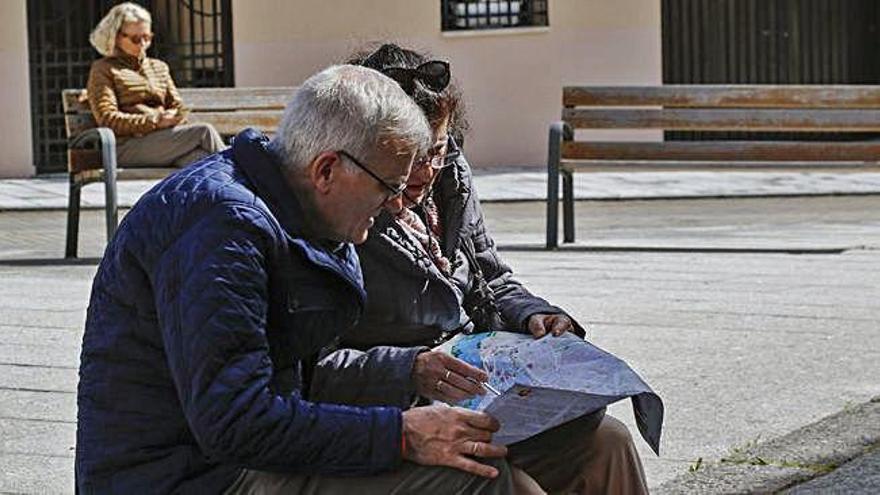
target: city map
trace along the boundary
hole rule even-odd
[[[659,397],[624,361],[570,333],[558,337],[548,336],[538,339],[530,335],[511,332],[486,332],[466,335],[460,334],[437,348],[474,366],[485,370],[489,376],[488,384],[501,393],[500,397],[491,393],[464,401],[457,406],[488,412],[501,422],[501,430],[494,435],[493,442],[507,444],[519,441],[625,398],[631,397],[637,425],[643,437],[657,454],[663,418],[663,404]]]

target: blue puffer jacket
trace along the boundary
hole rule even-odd
[[[308,402],[302,395],[310,370],[301,363],[358,321],[365,299],[358,259],[352,246],[317,243],[300,237],[302,213],[262,135],[250,129],[237,136],[231,149],[214,155],[167,178],[146,194],[125,218],[106,252],[93,283],[81,356],[76,461],[77,482],[80,493],[220,493],[232,483],[243,468],[293,473],[365,475],[391,469],[400,462],[401,411],[391,407],[360,408]]]

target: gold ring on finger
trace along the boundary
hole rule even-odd
[[[451,374],[451,370],[448,370],[447,368],[446,373],[444,379],[447,381],[449,381]]]
[[[441,388],[443,384],[443,380],[438,380],[436,384],[435,383],[435,388],[438,392],[441,391]]]
[[[475,456],[477,455],[478,449],[479,444],[477,442],[473,442],[471,451],[472,450],[471,454]]]

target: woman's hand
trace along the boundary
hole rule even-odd
[[[172,127],[176,125],[181,122],[183,117],[178,114],[177,110],[174,109],[170,110],[165,110],[161,112],[157,125],[160,128],[165,128]]]
[[[550,333],[554,336],[559,336],[566,332],[574,331],[573,321],[567,315],[560,313],[558,314],[535,314],[529,317],[527,327],[530,333],[536,338],[540,338]]]
[[[417,393],[422,396],[434,400],[438,400],[451,404],[479,395],[484,395],[486,392],[480,384],[489,379],[485,371],[470,365],[445,353],[437,351],[427,351],[421,353],[416,357],[413,369],[413,378]]]

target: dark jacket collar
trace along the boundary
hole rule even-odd
[[[472,173],[469,165],[462,153],[449,168],[445,169],[438,178],[433,191],[435,202],[439,205],[442,218],[442,224],[444,232],[442,247],[445,256],[451,257],[458,248],[462,238],[470,236],[474,218],[477,213],[476,199],[473,195]]]
[[[268,137],[251,127],[242,131],[233,139],[232,146],[233,157],[237,167],[246,177],[259,197],[263,199],[289,235],[293,237],[302,237],[304,228],[302,221],[303,215],[303,209],[293,190],[289,185],[282,172],[282,166],[276,153],[270,149]]]
[[[365,297],[362,275],[358,258],[353,245],[349,243],[338,243],[306,238],[302,220],[304,213],[302,206],[283,174],[281,164],[277,155],[270,147],[268,137],[250,127],[241,132],[233,139],[231,152],[236,166],[245,176],[255,192],[266,204],[292,241],[311,262],[337,272],[354,283],[359,293]]]

